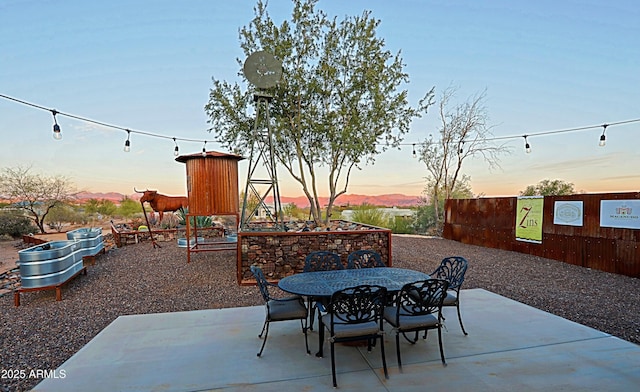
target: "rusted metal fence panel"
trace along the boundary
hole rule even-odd
[[[476,245],[526,253],[585,267],[636,277],[640,277],[640,230],[636,229],[600,227],[600,206],[602,200],[640,199],[640,192],[628,192],[626,193],[592,194],[582,194],[563,196],[548,196],[544,198],[543,223],[543,239],[541,244],[517,241],[515,235],[516,197],[487,198],[447,200],[445,207],[445,222],[442,233],[445,238]],[[554,207],[556,201],[583,201],[583,226],[576,226],[554,224]],[[640,214],[640,211],[634,211],[633,214]]]

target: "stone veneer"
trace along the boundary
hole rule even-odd
[[[332,221],[329,230],[324,229],[292,230],[284,232],[250,231],[238,233],[239,250],[238,257],[238,284],[256,284],[250,269],[250,265],[260,266],[269,280],[276,281],[283,277],[297,273],[302,272],[306,255],[313,251],[324,250],[332,251],[341,255],[342,261],[346,268],[348,254],[358,249],[372,249],[380,253],[383,262],[388,266],[392,266],[391,253],[391,230],[344,221]]]

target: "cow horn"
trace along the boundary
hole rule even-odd
[[[140,192],[142,191],[137,191],[137,190],[134,186],[134,191],[137,193],[144,193],[144,191]]]

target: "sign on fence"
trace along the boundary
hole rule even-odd
[[[542,226],[544,198],[543,196],[522,196],[517,198],[516,211],[516,221],[515,230],[516,240],[535,243],[542,243]]]
[[[555,201],[554,206],[554,219],[553,223],[557,225],[583,226],[583,201]]]
[[[616,200],[601,200],[600,211],[600,226],[603,227],[624,228],[631,229],[640,229],[640,200],[634,199],[620,199]]]

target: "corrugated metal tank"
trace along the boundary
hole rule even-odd
[[[187,188],[189,203],[189,215],[204,216],[222,214],[237,214],[239,210],[238,163],[244,157],[212,151],[208,151],[205,155],[201,153],[179,156],[175,160],[186,164]]]

